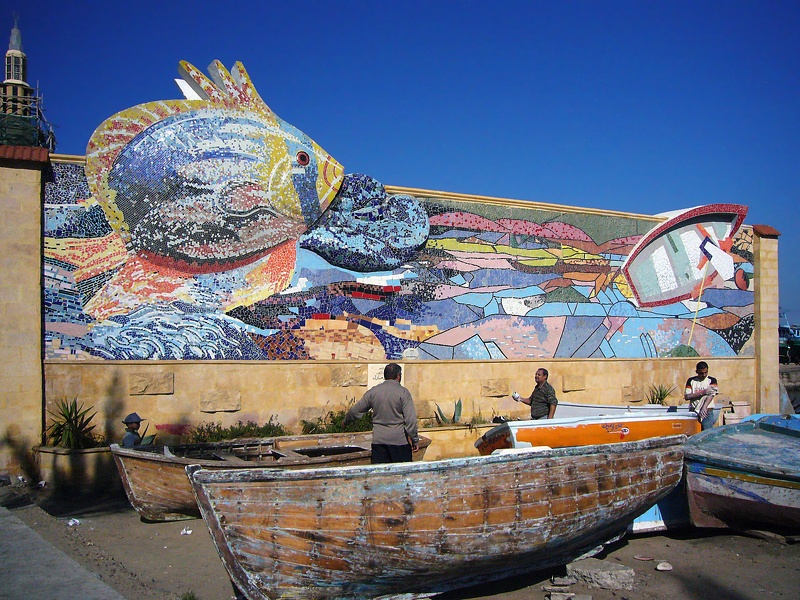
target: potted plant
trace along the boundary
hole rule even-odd
[[[95,433],[95,426],[92,421],[96,414],[91,407],[86,408],[75,399],[62,399],[57,402],[55,412],[47,411],[51,418],[50,423],[45,431],[45,444],[34,449],[40,477],[49,493],[66,493],[73,494],[117,492],[121,490],[121,482],[112,456],[104,438]]]
[[[651,385],[647,397],[648,404],[654,404],[663,405],[667,404],[667,398],[675,391],[675,387],[661,384],[657,385]]]

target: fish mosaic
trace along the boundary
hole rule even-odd
[[[47,358],[71,360],[273,360],[520,359],[754,355],[752,231],[744,226],[717,240],[706,259],[716,266],[699,289],[681,298],[660,297],[657,303],[640,302],[638,284],[623,269],[638,245],[660,226],[658,219],[536,206],[393,190],[365,174],[351,174],[307,135],[279,118],[261,98],[240,62],[229,71],[215,60],[206,76],[188,62],[179,63],[185,99],[150,102],[122,111],[103,122],[89,140],[85,165],[54,163],[52,180],[46,184],[44,209],[45,349]],[[648,282],[658,281],[659,266],[651,260],[644,272]]]

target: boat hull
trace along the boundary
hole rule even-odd
[[[748,421],[705,432],[695,437],[687,446],[685,473],[691,520],[696,527],[765,528],[800,532],[800,419],[789,420],[774,416]]]
[[[128,499],[143,520],[153,522],[173,521],[200,518],[201,514],[185,470],[187,465],[199,465],[206,469],[243,468],[258,466],[295,469],[319,466],[326,467],[370,464],[372,433],[342,433],[257,439],[246,439],[207,444],[189,444],[172,448],[172,453],[182,453],[186,456],[167,455],[161,446],[152,451],[122,448],[115,444],[110,447]],[[420,448],[414,455],[414,460],[421,460],[431,441],[427,438],[420,437]]]
[[[523,450],[511,453],[428,462],[290,471],[265,469],[221,470],[187,469],[204,518],[223,561],[235,585],[250,600],[283,598],[326,599],[341,598],[363,599],[392,594],[433,594],[566,563],[625,530],[630,521],[672,490],[681,481],[684,435],[635,442],[543,451]]]

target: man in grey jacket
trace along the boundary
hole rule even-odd
[[[384,381],[366,392],[360,400],[348,410],[344,420],[345,425],[358,419],[372,409],[373,413],[372,421],[373,425],[372,454],[372,464],[412,461],[412,453],[418,449],[419,440],[416,410],[410,392],[401,385],[401,367],[395,363],[389,363],[384,370]]]

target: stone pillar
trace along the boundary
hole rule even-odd
[[[0,472],[15,475],[24,474],[32,464],[30,450],[33,445],[41,443],[43,420],[42,327],[42,278],[41,267],[43,175],[49,164],[48,150],[43,148],[0,146],[0,198],[3,214],[0,220],[0,336]]]
[[[756,358],[754,411],[761,413],[779,413],[779,385],[780,381],[779,362],[779,341],[778,337],[779,317],[779,282],[778,259],[778,238],[781,234],[769,225],[754,225],[754,260],[755,290],[754,294],[755,326],[755,348]]]

